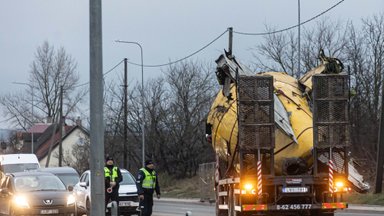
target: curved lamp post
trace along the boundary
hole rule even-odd
[[[143,72],[143,50],[141,45],[137,42],[131,41],[127,41],[117,40],[114,42],[121,43],[134,44],[138,46],[139,46],[141,53],[141,85],[143,93],[141,101],[143,118],[142,123],[142,165],[144,168],[145,154],[145,118],[144,99],[144,91]]]

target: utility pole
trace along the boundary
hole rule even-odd
[[[90,67],[89,79],[90,81],[90,141],[91,145],[90,150],[91,155],[90,159],[91,181],[91,210],[90,215],[95,216],[104,216],[105,214],[104,165],[104,129],[103,98],[103,74],[102,37],[102,7],[101,0],[94,0],[89,1],[90,9]]]
[[[128,87],[127,83],[128,77],[127,62],[127,58],[125,58],[124,61],[124,145],[123,149],[124,161],[124,167],[130,170],[130,168],[128,164],[128,158],[127,156],[129,148],[128,147],[128,138],[127,140],[128,134],[128,124],[127,120],[128,116],[128,111],[127,107],[128,99],[128,92],[127,87]]]
[[[132,41],[125,41],[117,40],[114,42],[123,43],[134,44],[138,46],[140,48],[141,56],[141,88],[142,86],[141,92],[142,90],[141,100],[143,120],[142,121],[142,165],[144,168],[145,158],[145,115],[144,96],[144,74],[143,54],[143,49],[140,43]]]
[[[34,128],[33,129],[34,125],[34,87],[32,84],[31,90],[32,88],[31,92],[32,90],[32,111],[31,109],[32,115],[32,124],[31,139],[31,151],[33,155],[34,153],[34,130],[33,132]]]
[[[376,170],[375,189],[375,193],[381,193],[382,191],[383,170],[384,156],[384,99],[384,88],[382,85],[382,89],[381,108],[381,115],[380,119],[379,136],[378,144],[377,163]]]
[[[62,140],[64,127],[63,120],[63,86],[61,86],[60,89],[60,102],[59,113],[60,117],[59,122],[59,156],[59,167],[62,167],[63,154],[62,147]]]

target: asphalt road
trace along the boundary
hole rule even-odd
[[[164,200],[155,200],[154,206],[154,210],[152,216],[186,216],[186,212],[193,213],[189,216],[215,216],[215,204],[201,203],[197,201],[186,201]],[[382,206],[380,212],[377,208],[371,207],[361,207],[355,206],[347,210],[338,211],[335,215],[340,216],[384,216],[384,209]]]
[[[193,216],[214,216],[215,214],[215,205],[213,204],[210,205],[208,204],[196,202],[183,202],[161,201],[157,201],[155,200],[153,212],[152,216],[185,216],[187,212],[193,213],[190,215]]]
[[[187,216],[215,216],[215,203],[202,203],[197,200],[186,200],[168,199],[154,200],[154,201],[154,207],[152,216],[186,216],[188,212],[190,214]],[[349,209],[337,211],[335,215],[338,216],[384,216],[384,206],[362,206],[350,205]]]

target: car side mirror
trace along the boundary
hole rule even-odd
[[[87,187],[87,183],[85,182],[81,182],[80,181],[79,186],[86,188]]]
[[[68,185],[67,188],[68,191],[72,192],[74,188],[73,185]]]

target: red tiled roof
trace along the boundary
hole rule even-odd
[[[35,133],[42,133],[52,124],[39,123],[41,124],[36,124],[31,127],[27,132],[32,133],[32,132]]]

